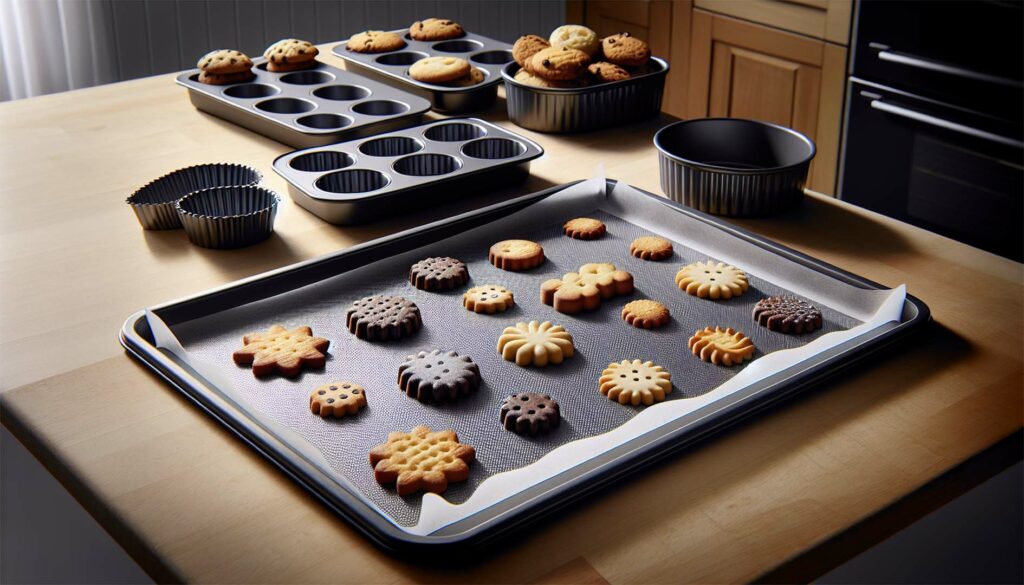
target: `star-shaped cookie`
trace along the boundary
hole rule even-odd
[[[472,446],[461,444],[454,430],[432,431],[428,426],[417,426],[409,432],[391,432],[386,443],[373,447],[369,453],[369,462],[373,467],[376,481],[382,485],[395,484],[397,493],[403,496],[413,494],[422,490],[435,493],[443,493],[451,482],[465,481],[469,474],[468,464],[475,460],[475,450]]]
[[[542,303],[554,306],[556,311],[569,314],[595,310],[601,305],[602,300],[631,293],[634,287],[632,274],[618,269],[612,263],[589,263],[580,267],[579,271],[567,273],[560,279],[549,279],[541,285],[540,295]]]
[[[281,325],[275,325],[265,332],[251,333],[242,337],[243,347],[235,351],[232,355],[234,362],[239,365],[251,365],[253,373],[257,378],[275,373],[288,377],[297,376],[303,368],[323,368],[326,360],[325,353],[330,343],[327,339],[313,336],[311,328],[304,326],[289,330]]]

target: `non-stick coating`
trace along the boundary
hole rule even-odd
[[[806,163],[814,156],[815,150],[813,143],[801,134],[787,128],[752,120],[722,118],[690,120],[673,124],[662,129],[655,138],[656,145],[668,155],[696,165],[741,170],[766,170],[783,168]]]

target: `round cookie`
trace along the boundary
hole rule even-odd
[[[526,62],[525,68],[533,74],[549,80],[561,81],[574,79],[583,74],[590,63],[590,58],[585,52],[565,47],[552,47],[538,52]]]
[[[604,223],[599,220],[591,218],[575,218],[566,222],[563,226],[563,231],[565,235],[575,239],[586,240],[596,239],[602,237],[606,232],[606,227]]]
[[[267,70],[273,72],[284,72],[305,69],[315,66],[316,62],[315,58],[319,51],[313,44],[307,41],[296,39],[284,39],[274,43],[268,47],[264,53],[264,57],[268,60]]]
[[[638,67],[646,64],[651,55],[649,47],[644,41],[631,36],[627,33],[621,33],[604,38],[601,43],[602,51],[607,61],[623,67]]]
[[[410,268],[409,281],[417,288],[423,290],[448,290],[462,286],[468,282],[469,276],[467,266],[460,260],[449,257],[432,257],[417,262]]]
[[[251,70],[241,71],[242,72],[223,74],[212,74],[204,71],[199,73],[198,81],[202,83],[214,85],[228,85],[238,83],[242,83],[250,81],[256,77]]]
[[[520,322],[514,326],[506,327],[499,338],[496,351],[505,359],[514,362],[521,367],[532,365],[538,367],[543,367],[550,363],[557,364],[574,355],[574,345],[572,336],[561,326],[546,322],[532,321],[528,323]]]
[[[491,314],[503,312],[514,305],[513,293],[506,288],[495,284],[486,284],[479,286],[473,287],[466,291],[463,296],[464,307],[468,310],[473,312]]]
[[[348,310],[346,316],[346,323],[349,331],[361,339],[377,341],[397,340],[412,334],[420,329],[422,325],[421,313],[415,303],[400,296],[373,295],[355,301]]]
[[[723,329],[717,326],[713,329],[709,326],[702,330],[697,331],[688,341],[688,345],[694,355],[699,356],[701,360],[710,362],[716,365],[731,366],[753,358],[756,349],[752,342],[746,335],[731,328]]]
[[[593,57],[597,53],[600,48],[600,42],[595,32],[587,27],[579,25],[564,25],[555,29],[551,34],[549,38],[549,42],[552,47],[566,47],[584,52],[589,56]]]
[[[621,317],[629,324],[638,328],[649,329],[661,327],[669,322],[670,316],[669,309],[661,303],[653,300],[644,299],[640,300],[632,301],[624,306],[621,312]]]
[[[648,406],[665,399],[672,389],[671,377],[670,373],[651,361],[643,362],[637,359],[611,363],[602,373],[599,383],[599,390],[611,400],[615,400],[621,404],[629,404],[636,406],[643,404]]]
[[[478,388],[481,380],[479,368],[468,356],[461,356],[455,351],[432,350],[431,352],[420,351],[416,354],[407,356],[404,363],[400,365],[398,372],[398,386],[408,395],[422,402],[441,402],[453,400],[469,394]]]
[[[521,435],[536,435],[546,433],[558,427],[560,420],[560,411],[558,403],[549,395],[532,392],[525,392],[505,397],[500,410],[500,419],[504,428]]]
[[[609,62],[602,61],[590,64],[588,67],[588,72],[592,80],[598,83],[604,83],[625,80],[631,77],[630,73],[624,68]]]
[[[697,262],[684,267],[678,271],[675,277],[675,281],[678,287],[687,293],[701,298],[726,299],[741,295],[750,287],[745,272],[733,266],[709,260],[705,263]]]
[[[806,301],[794,297],[780,296],[773,296],[759,300],[752,312],[753,319],[760,325],[777,332],[798,334],[812,332],[822,327],[823,318],[820,310]]]
[[[545,258],[543,248],[534,241],[513,239],[496,242],[489,250],[489,260],[495,267],[509,271],[521,271],[531,269],[543,263]]]
[[[201,72],[213,75],[224,75],[228,74],[249,72],[252,68],[253,64],[250,58],[242,52],[235,50],[220,49],[212,51],[203,56],[197,63],[197,67]]]
[[[525,66],[526,61],[538,52],[552,46],[549,42],[541,37],[536,35],[525,35],[517,39],[513,46],[512,52],[514,60],[522,67]]]
[[[363,53],[377,53],[388,52],[400,49],[406,46],[406,42],[399,34],[391,32],[374,30],[369,30],[353,35],[346,43],[346,49],[354,52]]]
[[[438,41],[462,37],[465,33],[464,29],[457,23],[451,20],[434,18],[429,18],[422,21],[415,22],[410,26],[409,33],[411,38],[420,41]]]
[[[332,417],[340,418],[350,414],[355,414],[367,404],[365,389],[361,386],[350,381],[344,380],[323,385],[315,389],[310,395],[310,406],[311,412],[325,418]]]
[[[470,73],[465,76],[449,82],[446,82],[444,85],[459,87],[467,87],[479,84],[485,80],[486,76],[482,70],[472,66]]]
[[[422,82],[439,84],[452,81],[470,74],[471,68],[470,64],[464,59],[446,56],[434,56],[422,59],[414,63],[409,69],[409,74],[412,78]]]
[[[635,257],[645,260],[657,261],[671,257],[673,253],[673,247],[671,242],[664,238],[657,236],[644,236],[635,239],[630,246],[630,253]]]
[[[513,77],[517,82],[536,87],[565,89],[581,87],[583,85],[577,80],[572,80],[558,81],[548,80],[538,76],[534,75],[525,69],[519,69]]]

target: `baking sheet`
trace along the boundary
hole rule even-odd
[[[667,213],[663,204],[620,183],[608,194],[600,177],[569,188],[508,217],[440,242],[271,298],[167,328],[150,315],[158,345],[173,352],[206,377],[223,394],[265,428],[299,450],[305,458],[376,508],[383,516],[412,535],[432,533],[622,443],[869,330],[899,318],[905,291],[868,291],[838,281],[678,213]],[[433,495],[402,498],[375,483],[365,454],[392,430],[406,430],[418,424],[455,429],[463,441],[476,446],[478,457],[468,482],[452,485],[443,497]],[[229,360],[242,335],[280,322],[290,326],[307,324],[333,342],[324,372],[307,372],[294,381],[278,378],[259,380]],[[394,381],[398,365],[408,353],[433,348],[457,350],[478,362],[485,380],[476,395],[452,405],[424,405],[400,393]],[[632,296],[610,300],[599,311],[578,316],[561,315],[539,301],[538,288],[543,281],[595,261],[610,261],[634,274],[637,290]],[[497,281],[516,292],[516,309],[499,315],[478,315],[461,308],[461,292],[429,293],[414,289],[404,280],[409,264],[431,255],[454,255],[468,262],[472,285]],[[424,330],[398,343],[382,344],[359,341],[346,330],[343,316],[351,300],[373,293],[399,294],[418,302],[424,317]],[[564,324],[574,336],[579,354],[560,366],[525,370],[501,359],[494,347],[501,328],[531,318]],[[655,360],[672,372],[675,386],[667,401],[647,408],[626,407],[608,400],[596,390],[596,380],[607,363],[633,357]],[[672,278],[680,266],[709,257],[742,266],[751,277],[751,290],[734,300],[713,302],[688,296],[677,289]],[[505,395],[524,390],[546,390],[560,402],[564,420],[558,431],[539,438],[525,438],[506,431],[498,423],[498,408]],[[769,332],[752,321],[749,310],[761,297],[786,291],[808,298],[822,309],[826,327],[810,336],[788,336]],[[686,349],[686,340],[696,329],[715,324],[742,329],[760,349],[754,361],[741,368],[722,368],[696,360]],[[367,386],[369,407],[356,417],[326,421],[308,412],[308,391],[321,384],[346,377]],[[531,238],[543,244],[549,259],[539,270],[513,274],[491,267],[485,256],[490,243],[509,237]],[[662,330],[644,331],[627,326],[617,314],[627,300],[647,297],[659,299],[671,308],[674,321]],[[670,237],[677,245],[673,259],[647,263],[628,255],[628,242],[648,232]],[[609,234],[599,241],[583,242],[562,236],[563,220],[580,215],[598,216],[608,224]]]

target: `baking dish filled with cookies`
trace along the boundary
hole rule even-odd
[[[927,307],[900,287],[888,289],[655,195],[599,178],[550,189],[383,238],[135,314],[127,320],[120,337],[127,350],[380,545],[413,553],[447,547],[466,554],[495,541],[552,509],[596,491],[854,363],[916,329],[930,318]]]
[[[367,222],[389,214],[403,213],[448,199],[461,197],[491,185],[506,186],[522,181],[529,175],[530,162],[543,154],[543,149],[535,142],[479,118],[453,118],[429,123],[375,136],[287,153],[274,160],[273,167],[289,184],[289,192],[296,203],[330,223],[345,225]]]
[[[244,81],[219,85],[201,82],[199,69],[186,71],[177,76],[176,83],[188,89],[191,102],[196,108],[283,143],[298,148],[316,146],[379,133],[419,123],[430,108],[428,101],[411,93],[317,61],[313,66],[300,70],[275,72],[268,70],[268,60],[257,59]]]

